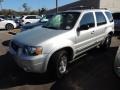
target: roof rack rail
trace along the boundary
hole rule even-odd
[[[99,8],[101,9],[108,10],[107,8]]]
[[[82,6],[76,6],[74,7],[68,8],[73,10],[77,10],[90,9],[94,9],[94,7]]]

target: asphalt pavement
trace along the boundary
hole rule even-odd
[[[81,58],[77,61],[71,64],[70,67],[69,73],[63,78],[59,80],[51,78],[51,76],[44,74],[29,73],[24,71],[20,68],[17,66],[12,57],[8,52],[9,48],[8,49],[10,39],[14,37],[15,33],[16,32],[0,31],[0,90],[120,90],[120,78],[118,78],[115,74],[113,70],[113,65],[117,49],[120,44],[120,39],[117,39],[117,35],[113,37],[111,46],[108,51],[98,49],[94,49],[87,52],[85,56]]]

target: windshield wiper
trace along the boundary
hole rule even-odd
[[[44,28],[53,29],[59,29],[55,27],[50,26],[52,27],[45,26],[41,26]]]

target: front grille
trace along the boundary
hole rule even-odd
[[[15,52],[18,52],[19,48],[19,47],[16,43],[12,41],[11,44],[11,46]]]

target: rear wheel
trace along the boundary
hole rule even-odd
[[[108,49],[110,47],[112,36],[109,34],[106,38],[103,44],[99,46],[101,47],[99,48]]]
[[[67,63],[69,58],[68,57],[68,53],[64,50],[63,50],[56,52],[51,58],[51,60],[49,64],[49,68],[48,68],[50,72],[50,73],[54,74],[57,78],[61,78],[66,74],[67,70]]]
[[[13,25],[9,23],[10,24],[6,24],[6,28],[5,26],[6,30],[13,30],[14,28],[14,26]]]

